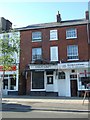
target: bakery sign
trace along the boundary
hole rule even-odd
[[[58,64],[58,69],[71,69],[84,68],[88,68],[89,67],[89,63],[87,62],[79,62],[75,63],[64,63]]]

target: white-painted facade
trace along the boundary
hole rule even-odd
[[[82,83],[81,82],[81,78],[88,77],[90,76],[89,67],[89,62],[74,62],[72,63],[62,63],[55,65],[40,65],[30,64],[29,66],[32,74],[32,72],[34,71],[32,70],[39,71],[43,71],[44,75],[44,89],[33,89],[32,86],[32,75],[31,76],[31,91],[40,91],[53,92],[57,92],[58,94],[58,96],[65,96],[70,97],[75,95],[75,93],[78,97],[79,96],[79,92],[82,91],[84,91],[88,89],[84,87],[86,86]],[[64,72],[65,73],[65,77],[64,79],[60,78],[62,79],[58,78],[59,71],[60,72]],[[53,83],[51,84],[47,84],[47,81],[48,77],[53,77]],[[53,74],[52,75],[48,75],[46,74],[47,70],[53,70]],[[75,86],[76,84],[76,88],[73,88]],[[75,89],[76,89],[76,91],[72,91]],[[74,83],[74,86],[73,85]]]

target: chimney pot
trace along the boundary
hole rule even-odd
[[[86,18],[86,20],[89,20],[89,11],[87,11],[85,12]]]
[[[57,18],[57,22],[61,22],[61,14],[60,16],[59,12],[58,10]]]

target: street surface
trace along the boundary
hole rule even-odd
[[[79,112],[63,112],[49,111],[42,111],[32,110],[34,111],[24,112],[3,112],[2,115],[3,118],[88,118],[88,114],[87,113]]]
[[[83,113],[83,111],[79,111],[65,110],[60,110],[58,111],[59,110],[54,111],[56,110],[41,109],[36,109],[38,110],[34,109],[31,109],[31,106],[27,105],[24,105],[12,103],[6,104],[8,103],[3,103],[2,106],[2,118],[88,118],[88,112],[84,111]]]
[[[21,96],[17,96],[11,97],[13,96],[9,97],[11,96],[3,98],[2,99],[2,118],[84,118],[88,119],[88,114],[90,114],[90,110],[88,106],[90,105],[89,103],[88,105],[88,100],[85,100],[84,104],[82,104],[83,102],[81,98],[74,98],[70,99],[70,98],[65,99],[67,98],[51,97],[52,98],[46,97],[35,97]]]

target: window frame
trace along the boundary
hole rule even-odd
[[[68,61],[75,60],[79,60],[78,45],[68,45],[67,48],[67,59]],[[73,48],[73,47],[77,47],[75,48]],[[75,57],[77,58],[72,58],[74,57]],[[72,47],[71,49],[70,47],[71,47]],[[70,58],[68,57],[72,57]],[[76,50],[77,50],[77,51],[76,52]],[[70,54],[71,54],[72,55],[70,55]]]
[[[61,71],[63,72],[59,72],[58,75],[58,79],[62,79],[60,80],[65,79],[66,79],[66,75],[65,72]]]
[[[43,48],[32,48],[32,61],[33,61],[37,60],[42,59],[42,49]],[[37,52],[36,53],[37,49],[41,49],[40,50],[39,52],[41,52],[41,53],[37,54],[39,53]],[[33,56],[36,56],[36,59],[33,58]],[[35,52],[35,55],[33,55],[33,52]],[[39,55],[40,58],[38,58]],[[35,51],[33,51],[34,49]]]
[[[38,32],[32,32],[32,42],[38,42],[42,41],[42,32],[40,31],[36,31]],[[41,35],[37,35],[39,33]],[[36,38],[35,36],[36,35]]]
[[[50,46],[50,60],[51,62],[55,62],[59,60],[58,51],[58,46]],[[53,51],[57,53],[56,54],[56,55],[57,56],[53,57],[54,55],[53,54],[55,54],[55,53],[53,53]],[[54,50],[54,49],[55,49],[56,50]]]
[[[58,40],[58,30],[50,30],[50,41]],[[53,37],[54,35],[54,39]]]
[[[66,39],[74,39],[77,38],[77,29],[76,28],[68,28],[66,29]],[[73,31],[75,31],[73,32]],[[75,33],[74,33],[75,32]],[[69,35],[68,35],[69,34]],[[75,34],[75,35],[74,34]],[[74,35],[74,36],[73,36]]]

